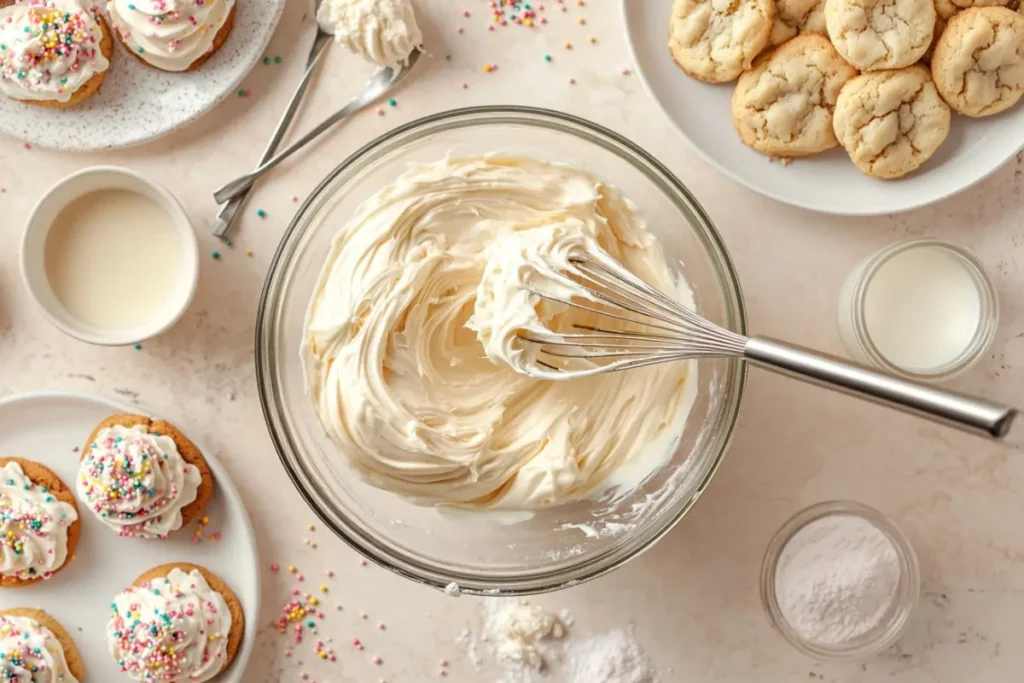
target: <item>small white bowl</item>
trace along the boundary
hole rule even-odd
[[[191,303],[198,284],[199,272],[198,244],[191,221],[177,199],[163,186],[129,169],[111,166],[99,166],[85,169],[70,175],[60,181],[39,200],[29,217],[22,240],[20,257],[23,279],[31,295],[41,308],[46,318],[61,331],[80,340],[97,345],[130,345],[159,335],[177,322]],[[69,203],[89,193],[110,189],[131,191],[151,199],[167,213],[180,238],[181,254],[175,288],[161,310],[155,311],[151,319],[140,325],[128,328],[107,328],[88,324],[71,315],[55,294],[46,273],[45,262],[46,240],[54,220]]]

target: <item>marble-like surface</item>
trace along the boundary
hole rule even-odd
[[[907,214],[866,219],[832,218],[789,208],[751,193],[717,174],[676,135],[631,74],[615,1],[593,0],[533,32],[520,28],[486,32],[484,2],[440,0],[419,3],[431,54],[382,117],[370,111],[342,126],[261,182],[243,217],[234,248],[224,248],[208,233],[215,213],[211,189],[252,167],[303,66],[312,31],[307,3],[292,0],[269,52],[284,57],[283,65],[258,65],[245,84],[252,97],[232,98],[199,122],[161,141],[126,151],[80,155],[24,149],[20,141],[0,140],[0,394],[55,387],[91,391],[141,402],[175,416],[218,454],[246,498],[261,544],[262,563],[299,564],[311,589],[328,568],[337,572],[325,601],[330,611],[320,636],[337,640],[339,663],[314,662],[310,638],[286,658],[288,639],[269,626],[293,584],[285,574],[264,573],[264,613],[251,622],[262,631],[246,681],[296,681],[301,670],[317,681],[435,680],[440,657],[451,660],[450,681],[489,683],[494,678],[476,672],[451,641],[475,617],[479,600],[449,598],[367,565],[326,532],[305,530],[314,517],[285,479],[263,425],[253,373],[253,328],[260,285],[273,250],[294,208],[291,196],[303,196],[340,160],[375,135],[423,114],[465,105],[491,103],[531,104],[569,111],[611,127],[656,153],[697,195],[725,237],[742,276],[753,330],[841,353],[834,312],[840,283],[856,261],[890,241],[910,235],[932,235],[972,248],[989,267],[1003,301],[1001,327],[988,357],[953,386],[1011,402],[1024,402],[1024,320],[1019,293],[1024,282],[1024,158],[1022,154],[979,186],[935,206]],[[753,370],[734,446],[707,494],[668,537],[624,569],[590,584],[536,600],[575,613],[578,634],[633,624],[667,681],[780,683],[801,680],[869,682],[898,678],[908,682],[1017,680],[1023,667],[1024,525],[1020,524],[1024,463],[1019,453]],[[22,226],[32,206],[49,185],[70,171],[99,163],[124,164],[163,182],[176,193],[195,222],[203,248],[200,290],[190,311],[174,329],[138,350],[90,347],[62,335],[34,308],[19,278],[17,257]],[[901,645],[862,664],[818,664],[790,649],[767,625],[758,599],[757,579],[762,550],[781,521],[808,503],[848,497],[880,508],[906,529],[918,552],[923,570],[924,600]],[[306,128],[357,90],[370,69],[333,49],[298,124]],[[367,645],[360,653],[348,644],[355,635]],[[499,63],[496,73],[482,73],[484,63]],[[0,608],[16,600],[4,592]]]

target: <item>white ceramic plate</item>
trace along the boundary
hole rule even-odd
[[[623,17],[634,58],[648,91],[687,140],[711,164],[736,181],[761,194],[789,204],[821,212],[848,215],[873,215],[904,211],[941,200],[967,188],[988,176],[1024,147],[1024,103],[1001,115],[975,120],[955,115],[949,137],[931,160],[916,173],[901,180],[883,181],[866,177],[857,170],[841,148],[783,166],[744,146],[732,125],[730,104],[733,84],[711,86],[686,76],[675,64],[668,50],[668,29],[672,0],[622,0]]]
[[[71,634],[84,661],[88,680],[112,683],[129,680],[109,657],[104,636],[112,598],[149,567],[180,560],[205,566],[225,580],[239,599],[246,617],[246,629],[242,645],[230,669],[213,680],[217,683],[240,683],[257,631],[260,605],[257,550],[254,535],[241,499],[227,473],[211,452],[198,443],[214,475],[217,487],[206,513],[211,519],[205,531],[222,533],[222,540],[192,543],[192,526],[180,530],[163,542],[118,537],[80,503],[79,508],[83,525],[75,560],[53,578],[29,587],[0,590],[0,609],[23,606],[42,608],[56,618]],[[43,392],[0,399],[0,454],[36,460],[56,472],[67,485],[73,488],[79,456],[72,448],[82,446],[97,423],[117,411],[139,413],[141,409],[96,396],[65,392]],[[187,435],[189,426],[176,423]],[[174,416],[162,416],[175,423]]]
[[[0,132],[38,146],[73,151],[85,151],[125,147],[146,142],[167,134],[205,114],[227,96],[237,91],[239,85],[254,65],[262,58],[284,9],[286,0],[237,0],[234,25],[227,41],[209,61],[196,71],[177,74],[164,72],[142,65],[116,41],[111,66],[99,93],[77,106],[67,109],[48,109],[24,104],[0,95]]]

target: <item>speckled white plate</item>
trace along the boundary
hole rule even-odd
[[[286,4],[286,0],[238,0],[234,25],[227,41],[209,61],[196,71],[178,74],[164,72],[144,66],[127,53],[117,40],[110,69],[99,93],[77,106],[64,110],[35,107],[0,96],[0,132],[38,146],[73,151],[85,151],[125,147],[147,142],[167,134],[205,114],[228,95],[234,92],[252,67],[262,58]]]
[[[785,203],[820,212],[847,215],[875,215],[905,211],[949,197],[984,179],[1024,148],[1024,103],[996,116],[975,120],[955,115],[948,138],[933,157],[916,172],[900,180],[886,181],[869,178],[858,171],[841,148],[783,166],[743,145],[731,122],[730,107],[733,84],[708,85],[686,76],[675,64],[667,47],[672,0],[621,0],[623,16],[633,55],[647,89],[682,134],[705,159],[725,175],[759,193]]]
[[[222,540],[191,543],[193,524],[174,533],[164,542],[119,537],[79,502],[82,532],[74,561],[54,577],[31,586],[0,591],[0,609],[30,606],[46,610],[68,630],[81,654],[89,682],[131,683],[107,653],[105,630],[113,597],[149,568],[174,561],[187,561],[206,567],[222,578],[238,597],[247,620],[241,647],[230,667],[213,679],[213,683],[240,683],[254,644],[260,616],[260,587],[255,537],[240,495],[214,453],[197,442],[216,480],[215,493],[205,513],[211,518],[206,533],[221,532]],[[98,396],[71,392],[52,391],[0,398],[0,453],[35,460],[57,473],[67,486],[74,486],[79,456],[72,448],[80,447],[98,422],[116,412],[159,414]],[[176,422],[173,415],[160,415],[179,427],[195,441],[187,425]]]

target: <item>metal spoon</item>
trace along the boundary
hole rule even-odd
[[[335,113],[326,119],[289,147],[261,165],[255,170],[228,183],[214,193],[215,200],[219,203],[225,202],[245,191],[255,180],[311,141],[315,139],[341,119],[364,108],[398,85],[414,67],[420,56],[420,51],[414,50],[410,55],[407,63],[396,72],[390,67],[381,68],[370,78],[363,92]]]
[[[278,123],[264,151],[259,163],[264,164],[272,158],[284,137],[291,122],[295,116],[325,48],[334,36],[334,26],[328,23],[323,23],[317,19],[317,32],[307,60],[307,67],[294,91],[285,111]],[[238,194],[222,205],[216,217],[213,234],[222,238],[227,236],[241,207],[245,203],[251,187]],[[317,0],[314,7],[317,17],[323,0]]]

